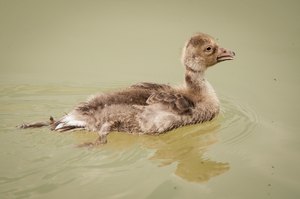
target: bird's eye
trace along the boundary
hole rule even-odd
[[[206,48],[206,51],[211,51],[212,50],[212,46],[211,48],[210,46]]]

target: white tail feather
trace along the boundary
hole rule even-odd
[[[84,121],[79,120],[74,117],[73,115],[69,114],[65,116],[60,120],[59,119],[57,126],[53,129],[56,131],[63,131],[69,128],[71,129],[72,128],[85,128],[86,124],[86,122]]]

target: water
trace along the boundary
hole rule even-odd
[[[0,198],[193,198],[299,198],[299,139],[299,116],[300,106],[298,57],[300,50],[299,2],[295,1],[278,2],[270,1],[258,1],[244,2],[232,0],[227,2],[201,1],[163,2],[159,1],[143,2],[136,1],[116,2],[86,1],[0,1],[0,138]],[[203,31],[217,38],[221,46],[234,50],[237,55],[236,60],[219,64],[208,71],[207,77],[218,93],[221,103],[221,113],[215,120],[204,124],[184,127],[159,136],[142,136],[123,133],[113,133],[109,135],[107,145],[91,149],[77,148],[78,144],[96,139],[97,134],[84,132],[63,133],[51,132],[48,128],[19,130],[15,126],[24,122],[47,120],[51,114],[56,118],[71,110],[75,104],[86,99],[91,94],[115,90],[140,81],[176,84],[182,83],[184,69],[179,62],[181,48],[188,37],[196,31]]]

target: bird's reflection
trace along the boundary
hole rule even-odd
[[[166,166],[172,164],[177,164],[175,174],[187,181],[200,183],[208,181],[212,177],[220,175],[229,170],[229,163],[224,163],[208,159],[204,155],[207,150],[209,150],[209,147],[218,141],[218,130],[219,126],[218,122],[214,121],[206,124],[190,126],[184,127],[162,135],[157,136],[143,135],[142,136],[123,133],[115,133],[109,136],[109,143],[103,148],[118,150],[125,150],[137,144],[149,150],[153,150],[154,154],[149,159],[159,166]]]
[[[229,170],[229,164],[210,160],[204,157],[204,153],[208,150],[209,146],[217,142],[217,131],[218,125],[206,124],[203,126],[199,125],[195,126],[191,126],[183,128],[165,135],[161,138],[159,138],[160,142],[155,142],[149,148],[157,149],[155,153],[151,158],[151,160],[155,160],[161,166],[168,165],[173,163],[177,163],[175,174],[186,180],[194,182],[204,182],[215,176],[219,175]]]

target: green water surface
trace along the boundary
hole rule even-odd
[[[300,199],[300,163],[299,86],[300,18],[298,1],[239,1],[235,0],[223,1],[141,1],[43,0],[0,0],[0,162],[0,199],[20,198],[100,198],[157,199],[161,198],[256,199],[277,198]],[[47,120],[51,114],[57,119],[92,94],[111,91],[142,81],[147,81],[177,85],[183,82],[184,70],[180,62],[180,53],[185,41],[193,34],[200,31],[215,36],[220,45],[236,52],[236,60],[221,63],[208,70],[207,77],[218,93],[221,103],[221,113],[215,120],[204,124],[184,127],[160,136],[131,135],[124,133],[111,133],[108,138],[109,142],[104,146],[91,149],[75,147],[81,143],[94,140],[98,135],[84,131],[69,133],[51,132],[48,128],[20,130],[15,126],[24,122]]]

